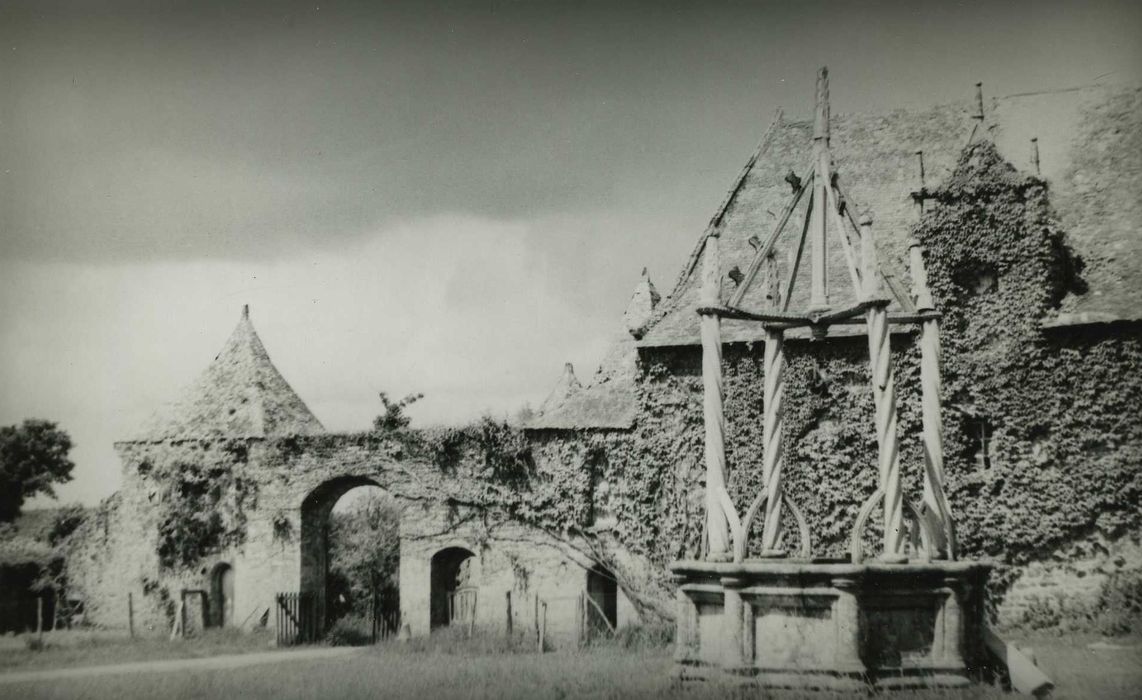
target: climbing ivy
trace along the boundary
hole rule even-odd
[[[1052,213],[1046,184],[1006,164],[990,143],[966,148],[951,178],[930,196],[927,212],[914,233],[926,249],[930,283],[942,321],[946,469],[962,554],[1013,566],[1044,558],[1059,545],[1098,531],[1111,537],[1139,527],[1142,490],[1142,423],[1136,419],[1136,398],[1142,391],[1142,337],[1136,327],[1044,331],[1041,326],[1068,291],[1082,293],[1081,262],[1073,257]],[[588,495],[584,456],[597,448],[618,480],[616,541],[664,569],[669,560],[698,554],[702,536],[703,436],[700,349],[676,347],[642,354],[637,428],[630,433],[553,433],[533,440],[557,489],[538,503],[568,522],[578,517]],[[788,342],[785,427],[786,487],[809,519],[817,555],[843,555],[858,508],[876,487],[876,447],[866,343],[863,338]],[[747,508],[760,488],[762,409],[762,344],[735,344],[726,347],[724,362],[729,490],[740,512]],[[918,350],[910,333],[892,338],[899,402],[901,457],[907,496],[919,500],[922,468]],[[996,578],[1001,588],[1012,576],[1001,566]],[[865,540],[875,540],[878,518],[873,517]]]
[[[967,551],[1017,564],[1045,557],[1061,544],[1098,530],[1112,537],[1139,526],[1142,517],[1137,505],[1142,492],[1142,421],[1136,420],[1137,397],[1142,389],[1142,345],[1137,327],[1043,331],[1040,322],[1054,311],[1068,291],[1082,292],[1081,261],[1072,258],[1050,206],[1046,183],[1011,168],[988,142],[966,149],[953,176],[934,195],[937,206],[930,210],[915,233],[927,250],[930,285],[943,316],[946,445],[952,500],[961,521],[961,540]],[[989,434],[987,454],[981,454],[977,435],[982,425]]]
[[[193,459],[179,459],[140,463],[139,470],[152,485],[157,517],[157,554],[161,565],[166,568],[192,567],[204,557],[228,547],[244,543],[246,535],[247,512],[256,505],[257,489],[255,480],[246,474],[247,447],[244,443],[230,442],[220,450],[205,449],[196,453]]]

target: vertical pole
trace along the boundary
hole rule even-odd
[[[509,640],[512,636],[513,628],[512,607],[511,598],[511,591],[509,590],[505,592],[506,610],[506,635]]]
[[[920,342],[921,352],[922,423],[925,472],[923,497],[928,510],[938,519],[940,527],[940,544],[949,558],[954,558],[954,544],[947,535],[951,517],[945,490],[946,480],[944,469],[943,436],[941,413],[941,396],[939,322],[935,318],[922,321]],[[934,301],[931,294],[923,259],[923,250],[918,241],[912,238],[909,247],[911,274],[915,288],[916,306],[918,311],[934,311]]]
[[[474,590],[473,589],[471,597],[471,603],[468,626],[468,636],[471,637],[474,633],[474,628],[476,623],[476,619],[478,600],[478,591]]]
[[[533,625],[536,639],[538,640],[540,633],[539,612],[540,608],[539,595],[536,591],[534,598]]]
[[[809,308],[812,312],[828,309],[827,263],[826,250],[828,191],[830,187],[829,121],[830,117],[828,75],[827,68],[822,67],[818,72],[816,88],[816,108],[813,138],[813,146],[816,165],[812,216],[815,220],[811,235],[811,296]]]
[[[1032,162],[1037,176],[1041,175],[1039,147],[1037,137],[1031,139],[1032,153]]]
[[[762,542],[763,556],[781,556],[781,512],[783,493],[783,431],[785,382],[784,373],[783,330],[766,326],[765,333],[764,372],[763,477],[766,493],[766,502]]]
[[[890,561],[904,560],[903,498],[900,472],[896,398],[892,364],[887,309],[888,300],[883,298],[876,269],[876,256],[871,227],[872,221],[866,212],[860,219],[862,260],[864,270],[865,300],[874,304],[867,310],[867,316],[874,399],[876,403],[876,423],[879,454],[879,484],[884,493],[884,527],[882,559]]]
[[[541,655],[545,650],[545,645],[547,621],[547,603],[545,600],[541,605],[541,610],[542,620],[541,618],[538,646],[538,651]]]
[[[37,619],[36,628],[37,636],[40,642],[42,642],[43,628],[43,597],[42,593],[36,598],[36,615]]]
[[[722,359],[722,348],[720,328],[720,317],[715,314],[702,314],[701,319],[701,336],[703,352],[704,422],[705,427],[706,503],[708,558],[713,560],[728,559],[730,550],[729,523],[719,497],[725,487],[726,469],[724,434]],[[703,260],[702,304],[709,306],[720,304],[720,283],[719,236],[716,230],[706,237]]]
[[[917,150],[916,155],[918,159],[919,173],[919,187],[916,199],[916,205],[918,218],[922,217],[924,210],[925,182],[926,177],[925,172],[925,168],[923,154],[923,150]]]
[[[129,591],[127,600],[128,614],[128,620],[129,634],[132,639],[135,635],[133,601],[133,594]]]

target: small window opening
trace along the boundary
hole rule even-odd
[[[978,469],[985,470],[991,469],[994,445],[993,427],[988,419],[982,416],[971,416],[966,425],[971,453]]]
[[[589,460],[589,466],[591,481],[591,488],[587,523],[590,528],[597,531],[608,530],[613,528],[618,521],[614,513],[614,485],[607,476],[609,464],[605,454],[601,451],[597,451]]]
[[[975,264],[963,268],[956,276],[956,283],[970,295],[979,296],[997,291],[999,287],[999,274],[993,265]]]

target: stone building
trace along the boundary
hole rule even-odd
[[[611,574],[558,538],[521,525],[485,517],[447,500],[449,475],[420,458],[410,457],[400,442],[368,434],[329,434],[272,364],[244,308],[240,322],[217,357],[179,400],[159,411],[138,436],[115,444],[123,462],[123,485],[73,540],[69,560],[70,595],[84,600],[88,622],[108,626],[169,631],[176,619],[189,627],[275,624],[278,593],[311,594],[315,629],[325,629],[328,521],[335,502],[350,489],[365,485],[380,486],[402,503],[400,527],[400,619],[414,636],[458,622],[503,630],[510,610],[515,630],[534,629],[539,606],[545,607],[548,638],[554,646],[579,643],[592,619],[615,626],[635,615]],[[584,615],[584,593],[592,596],[600,612]]]
[[[94,623],[127,625],[129,596],[137,625],[169,629],[180,599],[205,607],[200,620],[247,627],[273,619],[277,593],[308,592],[324,607],[328,513],[342,493],[362,484],[376,484],[401,501],[400,610],[413,635],[450,622],[448,598],[475,590],[474,620],[481,628],[500,629],[534,629],[537,599],[547,606],[549,632],[557,645],[583,635],[584,597],[592,598],[612,626],[672,616],[671,583],[665,565],[703,547],[702,416],[697,302],[701,239],[666,296],[643,273],[623,320],[623,329],[596,373],[582,383],[569,365],[522,437],[529,476],[514,481],[496,478],[476,436],[446,433],[420,444],[397,435],[328,433],[272,365],[246,314],[199,382],[134,438],[117,443],[124,469],[122,490],[102,505],[73,542],[69,578]],[[1096,87],[882,113],[834,116],[833,147],[852,211],[871,214],[896,310],[911,304],[905,261],[913,237],[923,246],[943,323],[948,487],[963,551],[1000,563],[994,599],[1002,616],[1015,620],[1039,600],[1055,606],[1096,599],[1110,582],[1142,568],[1142,423],[1136,414],[1142,371],[1142,90]],[[787,333],[789,385],[809,388],[788,398],[786,428],[799,438],[786,457],[787,487],[823,538],[813,548],[822,555],[836,554],[861,503],[875,487],[872,406],[862,325],[822,338]],[[809,150],[811,123],[778,114],[709,224],[721,236],[723,295],[732,294],[761,240],[774,228]],[[759,482],[763,343],[756,326],[724,323],[729,492],[738,504],[752,502]],[[795,246],[781,239],[742,308],[780,308],[785,282],[798,271]],[[912,333],[894,336],[902,435],[918,434],[918,394],[907,387],[918,370]],[[910,494],[918,492],[919,445],[904,438],[901,451]],[[833,259],[832,301],[843,306],[845,267]],[[443,460],[454,447],[466,467]]]
[[[993,599],[1005,620],[1017,620],[1031,609],[1091,606],[1115,580],[1140,578],[1142,525],[1136,505],[1142,493],[1142,422],[1127,396],[1142,389],[1142,234],[1142,90],[1100,86],[869,114],[834,114],[832,140],[837,170],[845,175],[848,214],[870,214],[896,311],[911,303],[907,262],[911,240],[919,240],[939,282],[945,332],[945,420],[949,433],[949,486],[967,554],[1000,562]],[[812,119],[790,119],[779,111],[663,299],[644,275],[624,319],[630,335],[615,347],[595,378],[544,409],[527,427],[534,442],[601,450],[633,482],[626,492],[654,498],[660,522],[652,538],[635,530],[618,536],[658,563],[701,545],[702,457],[699,304],[702,241],[712,232],[720,234],[722,299],[731,297],[758,248],[777,224],[811,152]],[[808,384],[813,390],[790,398],[792,418],[786,425],[801,446],[787,453],[787,480],[818,531],[833,533],[814,545],[823,554],[839,553],[842,528],[872,489],[874,454],[860,433],[872,424],[863,324],[819,339],[789,331],[790,384]],[[730,490],[742,509],[757,493],[761,458],[763,334],[758,324],[723,320]],[[779,309],[792,270],[799,290],[810,289],[795,241],[806,205],[800,204],[761,273],[769,281],[752,285],[738,308]],[[839,248],[829,263],[830,303],[839,309],[853,302]],[[902,385],[913,384],[917,368],[912,332],[893,338]],[[918,395],[904,388],[901,434],[918,425]],[[913,497],[918,499],[919,445],[904,441]],[[644,517],[650,509],[627,508],[626,518]],[[654,540],[675,552],[652,551]]]

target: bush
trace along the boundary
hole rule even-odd
[[[1133,632],[1142,632],[1142,570],[1112,573],[1104,584],[1096,604],[1099,630],[1105,634],[1127,634]]]
[[[364,646],[372,643],[372,630],[370,621],[363,617],[355,615],[348,615],[336,621],[326,636],[326,642],[332,646]]]
[[[1031,598],[1017,626],[1030,630],[1054,630],[1060,632],[1089,632],[1107,635],[1119,635],[1142,632],[1142,570],[1112,573],[1103,584],[1097,598],[1092,601],[1078,600],[1061,595]]]
[[[615,640],[622,648],[636,650],[649,650],[667,648],[675,642],[675,625],[671,623],[656,623],[654,624],[646,624],[628,625],[617,630]]]

